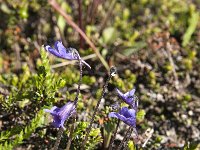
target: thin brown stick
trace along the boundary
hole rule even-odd
[[[89,19],[89,22],[87,23],[92,24],[93,24],[94,20],[94,16],[96,15],[98,8],[98,7],[102,0],[93,0],[91,7],[91,10],[88,15],[89,16],[91,17],[87,19]]]
[[[75,22],[74,24],[74,21],[72,21],[71,17],[67,14],[65,12],[58,4],[55,0],[49,0],[49,4],[59,13],[63,16],[70,26],[74,28],[85,40],[90,46],[93,50],[104,66],[109,72],[109,67],[107,63],[103,57],[101,55],[98,50],[92,42],[86,35],[78,26]]]
[[[83,26],[82,20],[83,22],[82,17],[82,0],[78,0],[78,7],[79,21],[79,26],[82,31],[84,31]],[[83,48],[83,39],[81,35],[82,34],[79,34],[80,38],[80,48]]]
[[[112,0],[111,4],[110,5],[107,13],[100,25],[99,29],[99,33],[102,33],[102,31],[104,28],[108,20],[111,16],[112,12],[114,9],[116,2],[116,0]]]

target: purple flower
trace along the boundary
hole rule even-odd
[[[53,106],[50,110],[48,109],[44,109],[45,112],[49,112],[53,117],[53,121],[52,125],[57,128],[58,128],[62,127],[64,130],[64,124],[65,120],[66,120],[72,115],[76,112],[74,103],[72,102],[68,102],[68,103],[63,106],[64,107],[59,108],[55,106]]]
[[[52,46],[46,45],[44,46],[47,51],[56,56],[63,59],[72,60],[78,60],[80,59],[82,63],[83,63],[89,67],[90,68],[91,68],[89,64],[88,64],[83,60],[81,58],[77,50],[73,48],[65,48],[61,41],[56,41],[54,44],[54,48],[50,47]]]
[[[135,103],[135,99],[134,95],[135,93],[135,89],[133,89],[130,91],[124,94],[116,88],[116,90],[119,96],[122,100],[133,108],[136,108],[137,106]]]
[[[117,118],[122,121],[128,125],[132,127],[136,127],[136,111],[133,109],[129,109],[126,107],[122,107],[119,111],[119,113],[115,112],[113,112],[109,113],[109,117],[112,117]]]

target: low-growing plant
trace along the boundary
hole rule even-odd
[[[77,50],[70,48],[65,48],[62,43],[59,41],[54,43],[54,47],[47,45],[43,46],[40,52],[42,61],[38,63],[37,74],[33,74],[24,66],[24,72],[29,75],[27,77],[21,76],[12,84],[21,88],[15,90],[8,96],[6,101],[2,101],[2,105],[5,111],[10,112],[20,108],[25,109],[26,113],[22,111],[20,115],[23,115],[27,117],[32,118],[30,122],[23,120],[22,126],[8,129],[5,131],[1,132],[0,139],[1,142],[0,149],[12,149],[23,143],[26,139],[31,138],[36,129],[45,127],[46,121],[44,111],[49,113],[53,116],[53,121],[52,125],[56,128],[58,128],[57,138],[53,147],[54,150],[58,149],[64,135],[66,143],[66,149],[93,149],[102,142],[107,143],[104,147],[111,149],[121,120],[130,127],[127,131],[128,135],[125,136],[118,148],[119,149],[128,144],[124,142],[129,140],[133,128],[135,133],[137,136],[136,124],[136,120],[138,104],[138,100],[136,96],[134,96],[135,88],[124,94],[117,89],[116,91],[121,99],[128,104],[130,108],[117,106],[117,112],[111,112],[107,109],[108,116],[118,118],[117,122],[109,119],[105,125],[105,131],[109,134],[105,134],[103,139],[100,134],[102,130],[98,127],[93,127],[95,119],[97,118],[101,101],[105,96],[108,84],[112,77],[116,75],[117,71],[115,67],[111,67],[108,77],[99,97],[98,101],[89,122],[79,120],[77,107],[80,100],[79,93],[80,95],[80,88],[82,81],[83,64],[91,69],[90,65],[83,60],[81,58]],[[61,107],[53,106],[52,108],[52,104],[57,103],[58,99],[55,96],[59,89],[66,85],[66,80],[60,77],[58,77],[56,73],[52,73],[47,54],[45,50],[58,57],[70,60],[77,60],[79,63],[79,71],[80,73],[78,85],[74,100],[66,101],[64,103]],[[107,129],[109,125],[113,126],[111,130]],[[113,131],[115,132],[113,136],[110,135]],[[42,138],[44,133],[40,134]]]

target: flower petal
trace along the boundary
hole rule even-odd
[[[66,52],[66,48],[64,46],[61,41],[56,41],[54,44],[55,49],[59,51],[60,55],[62,53],[64,53]]]
[[[122,121],[128,125],[133,126],[131,127],[135,127],[136,125],[136,116],[135,118],[136,113],[134,109],[129,109],[126,107],[122,107],[120,111],[118,112],[120,113],[113,112],[109,113],[109,117],[112,117],[120,119]]]
[[[121,91],[116,88],[116,92],[117,91],[119,97],[126,103],[127,103],[126,97],[124,95]]]
[[[126,118],[124,121],[125,123],[133,127],[136,127],[136,119],[134,118]]]
[[[124,113],[128,112],[128,107],[122,107],[119,112],[121,114],[126,114]]]
[[[120,97],[124,97],[124,95],[121,91],[116,88],[116,91]]]
[[[45,112],[54,113],[56,113],[54,111],[56,110],[57,112],[59,108],[57,106],[53,106],[50,110],[48,109],[44,109]]]
[[[59,52],[55,49],[48,45],[46,45],[45,48],[47,51],[56,56],[61,58]]]
[[[136,118],[136,113],[135,109],[129,109],[128,112],[130,115],[131,116],[135,118]]]
[[[46,109],[43,111],[49,112],[53,117],[53,121],[52,125],[57,128],[63,127],[64,129],[64,123],[66,120],[67,119],[76,112],[76,108],[75,107],[74,102],[69,102],[66,104],[60,108],[59,108],[55,106],[53,107],[49,110],[50,109]]]
[[[137,90],[133,89],[132,90],[124,94],[126,97],[131,96],[133,97],[135,93],[135,91]]]
[[[72,60],[79,60],[84,64],[91,69],[90,65],[83,60],[81,58],[78,52],[75,48],[65,48],[65,47],[62,43],[61,41],[56,41],[54,44],[54,48],[52,48],[52,47],[48,45],[44,46],[47,51],[56,56],[63,59]]]
[[[63,42],[57,41],[54,43],[54,47],[59,51],[61,58],[71,60],[73,60],[78,59],[73,56],[73,48],[65,48],[63,44],[61,43]]]
[[[127,119],[122,115],[120,114],[115,112],[111,112],[111,114],[110,112],[108,116],[111,118],[117,118],[123,121],[123,120]]]
[[[109,113],[108,117],[110,118],[115,117],[113,118],[118,118],[116,114],[118,114],[116,112],[113,112]]]
[[[66,104],[62,107],[61,107],[59,112],[58,113],[59,117],[60,115],[61,120],[65,120],[70,117],[71,113],[74,111],[75,107],[74,103],[73,102],[69,102]]]
[[[134,101],[134,97],[135,89],[133,89],[130,91],[124,94],[120,91],[117,89],[116,90],[118,94],[124,102],[128,104],[133,107],[135,107]]]
[[[54,120],[52,124],[54,127],[59,128],[60,128],[61,124],[61,122],[58,118],[58,120],[54,118]]]
[[[127,107],[123,107],[120,111],[119,113],[127,118],[135,117],[136,113],[137,112],[133,109],[128,109]]]

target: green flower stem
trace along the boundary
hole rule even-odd
[[[116,73],[116,69],[115,67],[111,67],[109,76],[107,80],[106,81],[105,85],[104,85],[102,93],[100,99],[99,99],[97,104],[94,110],[94,112],[91,119],[89,126],[86,130],[86,135],[82,145],[82,148],[80,149],[84,150],[84,146],[85,146],[90,132],[91,130],[92,125],[94,121],[94,119],[98,110],[100,103],[103,98],[105,94],[105,91],[112,76],[114,76]]]

